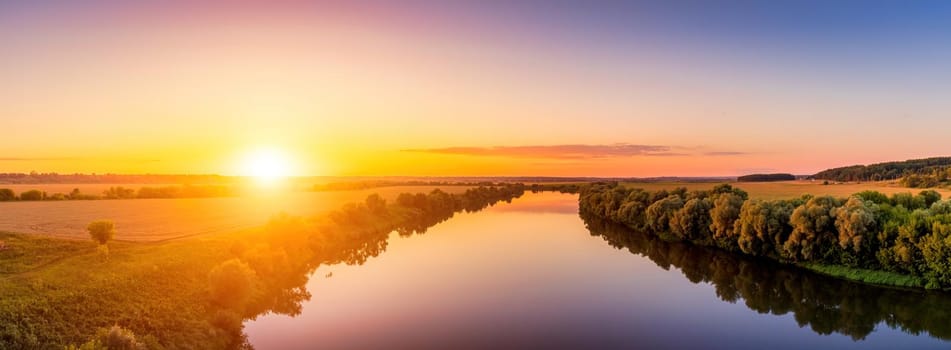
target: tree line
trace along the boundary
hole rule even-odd
[[[241,193],[235,187],[222,185],[186,185],[182,186],[159,186],[153,187],[147,186],[136,189],[119,186],[110,187],[99,194],[82,193],[77,187],[68,193],[51,193],[35,189],[24,191],[19,194],[8,188],[0,188],[0,202],[7,201],[48,201],[81,200],[124,199],[182,198],[197,198],[237,196]]]
[[[83,174],[79,173],[63,174],[53,172],[41,173],[36,171],[28,173],[0,173],[0,183],[5,184],[116,184],[120,183],[129,184],[166,184],[175,183],[200,184],[222,184],[239,182],[242,178],[238,177],[215,175],[181,175],[169,174],[165,175],[151,174]]]
[[[579,197],[580,210],[669,240],[684,241],[801,265],[820,264],[887,272],[917,277],[928,288],[951,288],[951,202],[941,200],[941,195],[934,191],[923,191],[918,194],[898,193],[890,196],[874,191],[865,191],[846,198],[806,195],[790,200],[749,200],[746,192],[727,184],[719,185],[707,191],[688,191],[684,188],[651,192],[610,183],[599,183],[583,188]]]
[[[796,180],[796,176],[791,174],[785,173],[775,173],[773,174],[753,174],[741,176],[737,177],[737,181],[742,182],[760,182],[783,181],[787,181]]]
[[[951,157],[932,157],[934,158],[915,159],[903,161],[886,162],[868,165],[857,165],[828,169],[820,172],[812,176],[812,178],[824,180],[839,181],[870,181],[893,180],[913,175],[926,176],[930,176],[940,173],[944,173],[947,180],[948,170],[951,166]]]

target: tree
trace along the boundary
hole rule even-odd
[[[87,225],[87,229],[93,241],[105,246],[115,235],[115,226],[112,221],[104,220],[96,220]]]
[[[929,280],[928,288],[936,288],[951,285],[951,224],[944,222],[934,222],[932,225],[932,233],[924,237],[918,245],[920,249],[928,271],[926,274]],[[943,216],[944,221],[950,221],[951,217]]]
[[[710,231],[711,219],[709,212],[713,207],[712,202],[706,198],[694,198],[687,201],[680,210],[676,211],[671,219],[671,224],[674,228],[673,233],[678,234],[681,239],[692,241],[704,241],[709,240],[712,236]]]
[[[876,220],[876,209],[873,204],[865,201],[858,197],[853,196],[846,202],[844,206],[834,210],[835,222],[835,226],[838,232],[838,242],[841,248],[846,249],[851,249],[857,253],[861,251],[868,235],[872,233]]]
[[[835,226],[834,211],[841,203],[836,198],[829,196],[813,197],[803,205],[795,209],[790,217],[790,223],[793,227],[793,231],[783,246],[784,256],[794,260],[810,261],[814,260],[827,259],[832,245],[838,235]]]
[[[876,204],[886,204],[890,203],[888,196],[880,192],[872,190],[867,190],[858,193],[854,195],[866,201],[870,201]]]
[[[713,233],[713,237],[718,243],[722,247],[726,248],[735,246],[735,232],[734,227],[736,222],[739,218],[741,209],[744,203],[744,198],[731,192],[727,192],[717,196],[713,203],[713,207],[709,213],[711,220],[710,229]]]
[[[920,196],[914,196],[910,193],[904,192],[906,193],[896,193],[891,196],[890,199],[891,204],[895,206],[901,206],[909,210],[921,209],[925,207],[925,201],[924,197]]]
[[[13,190],[7,188],[4,188],[0,189],[0,201],[11,201],[16,200],[16,195]]]
[[[872,202],[866,201],[856,196],[851,196],[843,207],[838,208],[834,211],[835,221],[835,226],[838,232],[838,246],[843,249],[842,263],[852,266],[867,265],[873,261],[876,248],[871,247],[876,241],[873,236],[877,229],[878,206]]]
[[[616,216],[617,221],[630,227],[640,229],[646,225],[646,210],[650,204],[650,193],[641,189],[633,189],[628,195],[619,209]]]
[[[238,259],[230,259],[220,264],[211,270],[208,275],[209,283],[209,291],[212,302],[227,309],[239,311],[243,311],[248,304],[257,293],[258,287],[258,278],[255,272],[244,262]]]
[[[136,197],[135,190],[130,188],[127,188],[120,186],[116,187],[111,187],[103,192],[103,197],[109,199],[127,199]]]
[[[772,201],[750,200],[743,204],[740,211],[740,215],[734,226],[738,246],[744,253],[762,256],[773,256],[781,252],[782,245],[790,234],[792,229],[788,222],[794,207],[794,203],[787,201]]]
[[[650,229],[659,234],[668,233],[672,233],[671,219],[676,211],[683,207],[684,203],[680,196],[671,194],[665,198],[659,200],[650,205],[646,211],[646,217],[647,225]]]
[[[109,328],[101,328],[93,339],[77,347],[73,345],[65,347],[68,350],[143,350],[147,348],[145,344],[137,340],[135,335],[131,330],[115,325]]]
[[[382,198],[379,194],[374,194],[369,195],[366,199],[365,203],[367,207],[372,213],[377,214],[382,214],[386,212],[386,200]]]
[[[36,201],[43,200],[44,196],[44,193],[38,190],[30,190],[24,192],[20,194],[20,199],[26,201]]]
[[[933,204],[941,200],[942,195],[938,192],[933,190],[924,190],[919,193],[917,197],[920,197],[924,203],[924,207],[929,207]]]

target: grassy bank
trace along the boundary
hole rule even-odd
[[[66,344],[83,342],[100,328],[115,324],[135,330],[151,348],[160,348],[159,339],[166,344],[178,344],[185,348],[219,348],[224,345],[214,336],[216,329],[209,321],[209,307],[205,294],[208,269],[227,257],[226,243],[222,240],[195,240],[157,244],[111,242],[109,255],[102,254],[92,242],[43,238],[24,234],[0,233],[7,248],[0,252],[0,344],[9,349],[60,349]]]
[[[854,268],[838,265],[830,265],[815,263],[798,263],[797,266],[822,274],[830,276],[858,282],[884,286],[889,286],[909,288],[922,288],[926,286],[927,282],[922,278],[914,276],[885,271]]]
[[[238,348],[243,344],[242,322],[266,313],[295,314],[300,312],[300,303],[311,298],[305,287],[309,275],[318,265],[341,263],[358,264],[383,252],[391,232],[407,235],[418,234],[461,211],[476,211],[500,201],[508,201],[523,194],[523,186],[508,186],[500,188],[475,188],[456,195],[436,190],[427,194],[400,194],[394,204],[372,194],[364,203],[344,205],[336,211],[310,218],[278,216],[262,227],[237,232],[161,242],[110,242],[106,253],[91,241],[58,239],[0,231],[0,349],[61,349],[67,345],[84,343],[104,328],[117,325],[134,332],[137,341],[149,349],[215,349]],[[224,275],[223,284],[213,284],[212,273],[222,266],[238,266],[240,275]],[[233,278],[246,279],[248,285],[232,284]]]

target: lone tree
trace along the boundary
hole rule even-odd
[[[90,223],[87,227],[87,229],[93,241],[97,242],[101,245],[105,245],[114,237],[115,233],[115,226],[112,221],[104,220],[98,220]]]

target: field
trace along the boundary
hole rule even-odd
[[[0,231],[40,234],[52,237],[86,239],[85,226],[93,220],[106,219],[114,221],[118,229],[117,240],[136,241],[154,241],[186,237],[204,234],[236,231],[262,225],[273,215],[281,213],[308,216],[334,209],[348,202],[362,201],[369,194],[378,193],[391,200],[400,192],[427,192],[435,188],[430,186],[400,186],[350,191],[329,192],[277,191],[272,194],[263,194],[221,198],[155,199],[80,201],[10,202],[0,203]],[[783,182],[749,182],[732,184],[747,191],[753,199],[770,199],[793,198],[806,194],[844,197],[865,190],[874,190],[889,194],[900,192],[916,193],[922,190],[902,187],[890,182],[845,183],[824,185],[820,182],[806,181],[787,181]],[[36,189],[51,192],[66,192],[77,187],[85,193],[97,193],[109,187],[122,184],[89,184],[83,185],[51,184],[47,185],[4,185],[17,191]],[[660,183],[625,183],[629,186],[653,190],[683,187],[690,189],[709,189],[717,183],[664,182]],[[460,192],[467,188],[456,186],[443,186],[443,191]],[[949,189],[937,189],[945,199],[951,197]]]
[[[796,180],[798,181],[764,182],[733,182],[729,184],[747,191],[752,199],[786,199],[799,197],[805,194],[820,195],[830,195],[838,197],[847,197],[852,194],[867,190],[875,190],[889,195],[900,192],[919,193],[922,189],[902,187],[894,182],[836,183],[825,185],[820,181]],[[671,189],[679,187],[685,187],[689,190],[710,189],[718,183],[693,183],[673,182],[641,183],[631,182],[624,185],[653,191],[663,189]],[[934,189],[942,194],[942,198],[951,198],[951,189]]]
[[[346,203],[363,201],[369,194],[377,193],[390,201],[403,192],[430,192],[434,187],[428,186],[404,186],[340,192],[297,192],[293,191],[225,198],[153,199],[72,201],[0,202],[0,231],[39,234],[51,237],[89,239],[84,227],[90,222],[99,219],[107,219],[115,222],[117,229],[116,241],[154,241],[186,237],[204,234],[236,231],[264,225],[273,215],[281,213],[304,216],[315,215],[338,208]],[[21,185],[27,188],[55,191],[64,186],[71,188],[75,185]],[[467,187],[447,186],[441,190],[452,193],[465,191]],[[85,185],[107,187],[111,185]]]

